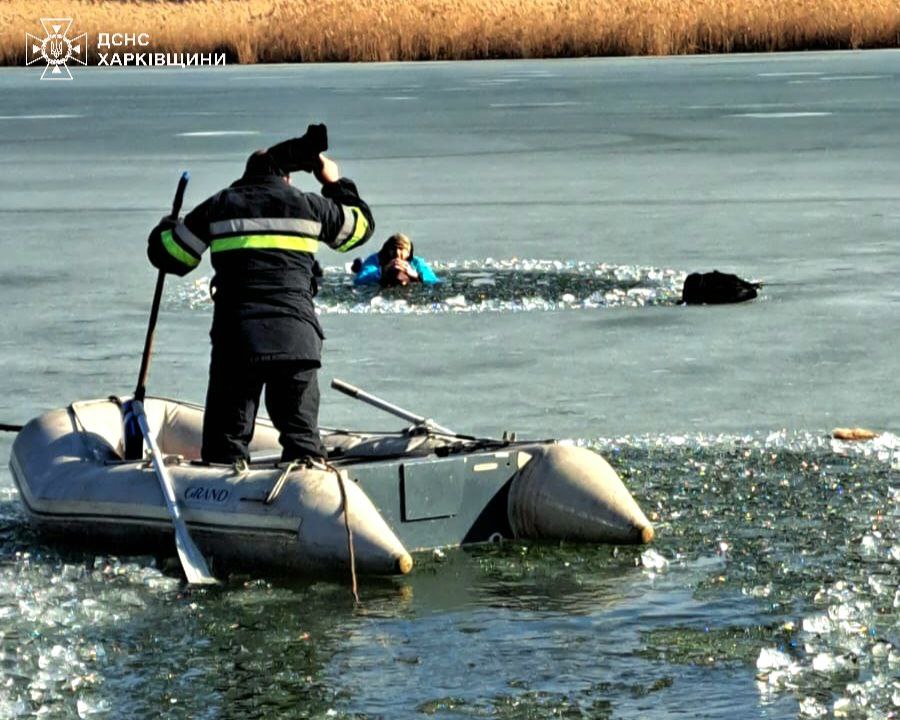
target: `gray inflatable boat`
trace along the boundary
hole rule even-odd
[[[483,439],[458,435],[425,421],[400,432],[365,433],[337,430],[322,431],[329,458],[327,466],[299,466],[279,463],[278,433],[267,420],[260,418],[251,447],[252,462],[240,466],[203,464],[199,461],[203,408],[189,403],[147,397],[143,406],[172,480],[179,510],[194,541],[216,570],[238,568],[289,573],[339,573],[349,568],[352,545],[356,571],[362,574],[404,574],[413,567],[411,552],[509,538],[567,540],[594,543],[647,543],[653,539],[652,527],[613,469],[600,456],[586,449],[545,442]],[[148,460],[124,460],[123,409],[111,399],[78,402],[46,413],[26,424],[13,443],[10,467],[29,517],[39,530],[68,544],[79,543],[117,554],[146,553],[173,555],[173,526],[153,466]]]

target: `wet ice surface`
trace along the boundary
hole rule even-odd
[[[0,714],[4,717],[109,717],[163,713],[168,717],[440,717],[676,717],[690,704],[696,717],[724,717],[739,703],[748,716],[895,718],[900,698],[900,540],[898,522],[900,438],[887,434],[859,444],[813,434],[781,431],[746,435],[629,436],[576,441],[605,454],[656,525],[658,541],[649,547],[594,547],[565,544],[504,544],[418,556],[414,575],[388,581],[362,580],[362,606],[354,611],[348,588],[338,583],[303,584],[232,577],[223,589],[187,591],[170,568],[162,572],[154,559],[66,554],[33,538],[10,492],[2,505],[2,532]]]
[[[824,430],[853,423],[898,433],[897,136],[896,53],[805,53],[797,55],[249,68],[141,74],[85,69],[65,88],[50,88],[23,69],[0,70],[3,99],[0,249],[1,421],[15,423],[75,400],[131,392],[137,372],[155,275],[145,259],[145,235],[167,209],[178,173],[190,169],[189,207],[237,177],[249,152],[313,121],[327,121],[336,157],[376,210],[379,239],[404,230],[448,283],[400,295],[349,287],[342,257],[322,250],[326,273],[318,301],[327,337],[322,384],[334,375],[463,432],[585,438],[609,457],[659,529],[650,549],[506,544],[421,558],[408,579],[362,583],[363,608],[354,612],[346,585],[233,578],[223,589],[189,592],[155,559],[84,555],[47,545],[29,532],[7,469],[0,470],[0,717],[458,717],[522,718],[815,717],[886,718],[898,716],[898,453],[894,435],[859,444],[830,441]],[[203,281],[169,278],[154,350],[149,392],[197,401],[204,397],[210,306]],[[715,268],[766,283],[759,302],[719,308],[674,308],[684,273]],[[330,392],[321,403],[323,424],[384,429],[397,423]],[[880,78],[829,84],[817,75],[795,85],[791,72]],[[172,98],[186,96],[204,110],[173,109]],[[11,437],[1,435],[0,457],[8,457]]]
[[[898,713],[900,682],[900,536],[898,532],[900,481],[896,471],[900,450],[900,439],[888,433],[868,443],[850,443],[781,431],[762,438],[666,438],[664,449],[657,438],[621,446],[615,441],[599,446],[634,470],[621,469],[626,478],[664,471],[670,478],[658,484],[665,490],[658,503],[659,528],[672,552],[663,565],[654,549],[642,553],[642,565],[650,572],[667,572],[702,561],[693,549],[703,540],[712,551],[713,571],[695,585],[695,597],[714,597],[730,590],[767,607],[772,619],[766,628],[730,623],[647,632],[648,652],[662,659],[713,665],[729,661],[755,666],[760,703],[764,705],[788,694],[797,700],[803,716],[893,717]],[[648,467],[630,459],[647,451]],[[690,525],[681,524],[689,515],[694,519]],[[648,491],[657,483],[647,480]]]
[[[573,261],[526,259],[489,259],[435,263],[433,267],[442,282],[434,286],[411,285],[405,288],[384,289],[377,286],[354,287],[349,267],[326,267],[315,302],[319,314],[367,314],[488,313],[674,305],[680,300],[685,273],[673,270],[633,266],[620,266]],[[192,308],[203,309],[210,307],[209,276],[183,282],[169,302],[174,307],[184,304]]]

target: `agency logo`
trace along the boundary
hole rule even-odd
[[[47,64],[41,76],[41,80],[73,80],[72,75],[67,65],[70,61],[83,65],[87,65],[87,34],[83,33],[72,38],[68,37],[72,22],[72,18],[41,18],[40,21],[46,36],[41,38],[26,32],[26,65],[31,65],[42,60]]]

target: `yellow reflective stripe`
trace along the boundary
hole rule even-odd
[[[356,207],[349,208],[355,217],[356,222],[353,235],[344,243],[335,249],[339,252],[347,252],[357,245],[366,235],[369,228],[369,224],[364,214]]]
[[[163,245],[169,254],[178,261],[190,268],[196,267],[199,263],[200,259],[195,257],[183,249],[176,241],[171,230],[166,230],[161,233],[161,237]]]
[[[282,235],[245,235],[214,239],[211,244],[211,253],[242,249],[263,249],[288,250],[315,253],[318,249],[318,241],[310,238]]]

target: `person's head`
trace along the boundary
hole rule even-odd
[[[286,140],[266,149],[257,150],[248,158],[243,176],[244,179],[277,176],[289,183],[291,173],[300,171],[314,172],[321,163],[320,154],[328,149],[327,130],[324,124],[310,124],[303,136]]]
[[[244,178],[274,176],[282,177],[286,182],[290,182],[290,175],[282,169],[277,161],[268,150],[257,150],[248,157],[243,176]]]
[[[413,246],[409,237],[402,233],[394,233],[383,245],[379,253],[379,263],[382,267],[386,266],[389,262],[397,258],[408,261],[413,257]]]

